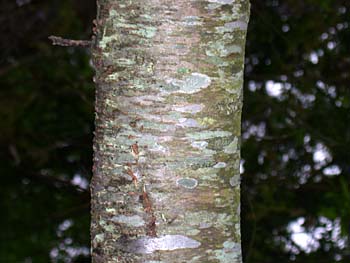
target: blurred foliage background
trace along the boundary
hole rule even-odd
[[[245,90],[242,129],[242,236],[244,259],[246,263],[323,262],[350,262],[349,234],[350,224],[350,91],[349,87],[350,61],[350,1],[344,0],[252,0],[251,18],[247,40]],[[9,0],[0,2],[0,161],[0,212],[0,263],[19,262],[89,262],[89,194],[88,185],[91,175],[94,89],[88,49],[52,47],[46,37],[52,34],[77,39],[89,39],[96,10],[94,0]]]

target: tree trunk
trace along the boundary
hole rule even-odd
[[[92,219],[91,230],[93,262],[215,262],[230,263],[241,262],[240,227],[240,194],[239,153],[245,39],[249,14],[249,0],[98,0],[97,37],[93,53],[94,64],[96,69],[96,127],[94,143],[94,173],[91,185],[92,197]]]

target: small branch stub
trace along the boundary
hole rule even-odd
[[[85,47],[90,47],[92,43],[92,41],[86,40],[79,40],[65,39],[61,37],[55,36],[49,36],[48,38],[51,40],[53,45],[64,46],[71,46],[78,47],[76,46]]]

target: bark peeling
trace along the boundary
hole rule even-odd
[[[91,183],[92,199],[92,217],[91,232],[93,262],[241,262],[240,230],[239,151],[245,37],[249,15],[249,4],[247,0],[179,0],[175,1],[165,0],[98,0],[97,35],[93,56],[96,73],[96,126],[94,144],[94,175]]]

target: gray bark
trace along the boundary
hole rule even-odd
[[[97,36],[93,54],[94,65],[96,69],[96,126],[94,144],[94,172],[91,184],[92,198],[92,214],[91,233],[93,262],[213,262],[230,263],[241,262],[240,227],[240,177],[239,173],[241,113],[245,39],[249,14],[249,2],[245,0],[146,0],[98,0]]]

